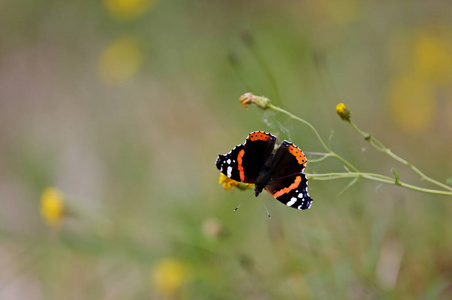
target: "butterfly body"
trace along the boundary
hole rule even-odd
[[[302,210],[307,209],[311,206],[312,200],[307,191],[307,178],[303,173],[306,163],[306,158],[301,150],[292,143],[284,140],[274,154],[273,153],[276,141],[276,137],[272,134],[260,131],[256,131],[249,134],[244,144],[237,145],[228,153],[223,155],[219,155],[216,161],[216,165],[219,170],[228,177],[236,181],[255,184],[255,193],[256,197],[265,189],[278,200],[284,204],[291,207]]]
[[[254,184],[255,184],[255,193],[256,197],[260,194],[267,185],[271,178],[271,167],[273,163],[274,159],[274,155],[272,153],[265,161],[263,166],[261,170],[259,172]]]

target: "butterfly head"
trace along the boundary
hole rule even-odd
[[[254,192],[255,190],[255,196],[258,197],[261,192],[262,192],[263,188],[259,186],[255,185]]]

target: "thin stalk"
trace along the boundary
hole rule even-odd
[[[337,172],[335,173],[313,174],[305,174],[309,179],[320,180],[328,180],[348,178],[362,178],[388,184],[401,186],[405,188],[425,193],[441,195],[452,196],[452,192],[431,189],[418,187],[401,181],[396,182],[393,178],[378,174],[372,173],[350,172]]]
[[[312,130],[324,149],[331,154],[329,155],[339,160],[351,169],[356,172],[359,172],[357,168],[355,167],[349,162],[342,157],[332,151],[323,140],[319,133],[318,132],[313,125],[305,120],[300,118],[285,110],[279,107],[270,104],[269,103],[268,108],[285,114],[294,119],[306,125]]]
[[[410,168],[422,178],[422,179],[427,181],[436,185],[452,192],[452,187],[449,186],[427,176],[421,171],[411,163],[395,154],[388,148],[383,145],[380,141],[369,134],[361,130],[350,120],[348,121],[354,130],[363,136],[365,140],[369,141],[374,148],[380,151],[385,153],[397,161],[406,166]]]
[[[309,162],[313,162],[311,163],[316,162],[314,163],[320,162],[328,158],[330,156],[323,156],[323,157],[315,159],[309,159]]]
[[[350,114],[345,105],[341,103],[336,106],[336,110],[342,119],[348,121],[352,128],[356,131],[377,150],[385,153],[397,161],[410,168],[423,179],[446,190],[441,190],[418,187],[401,181],[395,169],[391,170],[395,178],[374,173],[365,173],[361,172],[349,162],[341,156],[335,153],[332,149],[330,145],[332,134],[331,134],[327,145],[317,130],[312,124],[277,106],[272,105],[269,99],[265,97],[254,96],[253,94],[248,93],[241,96],[242,106],[253,103],[262,109],[270,109],[284,114],[291,118],[303,123],[311,129],[320,143],[327,153],[313,152],[307,154],[322,157],[310,161],[318,162],[329,157],[334,157],[343,163],[348,172],[342,172],[319,174],[306,174],[310,179],[324,180],[328,180],[346,178],[358,178],[362,178],[387,184],[396,185],[409,189],[421,192],[439,195],[452,196],[452,187],[442,183],[427,176],[411,163],[391,152],[391,150],[383,145],[380,141],[369,134],[359,129],[350,119]]]
[[[330,153],[318,152],[305,152],[306,154],[314,156],[322,156],[327,157],[332,155]]]
[[[320,142],[323,147],[327,152],[332,152],[323,140],[318,132],[313,125],[303,119],[302,119],[283,109],[279,107],[269,104],[269,106],[268,108],[285,114],[289,116],[291,118],[295,119],[300,122],[304,123],[306,125],[313,131],[317,138]]]

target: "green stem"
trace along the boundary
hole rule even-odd
[[[314,156],[320,156],[327,157],[331,155],[330,153],[318,152],[305,152],[306,154]]]
[[[331,150],[323,140],[319,133],[318,132],[313,125],[305,120],[300,118],[285,110],[279,107],[270,104],[269,103],[268,108],[285,114],[294,119],[306,125],[312,130],[323,147],[326,151],[330,153],[330,157],[331,156],[339,160],[351,169],[356,172],[359,172],[357,168],[355,167],[349,162]]]
[[[330,155],[326,155],[319,158],[315,159],[313,159],[312,158],[308,160],[311,162],[320,162],[328,158]]]
[[[332,151],[331,147],[326,144],[318,132],[312,124],[277,106],[272,105],[266,97],[266,102],[260,105],[262,109],[270,109],[284,114],[308,126],[314,133],[321,145],[328,153],[313,152],[312,155],[324,156],[319,159],[312,161],[320,161],[330,156],[335,158],[340,161],[353,172],[343,172],[319,174],[306,174],[310,179],[324,180],[328,180],[344,178],[362,178],[388,184],[397,185],[409,189],[421,192],[440,195],[452,196],[452,188],[427,176],[417,168],[409,162],[395,154],[391,152],[391,150],[383,145],[380,141],[369,134],[361,130],[350,120],[348,120],[349,124],[367,141],[376,149],[385,153],[397,161],[409,167],[423,179],[440,187],[447,191],[418,187],[401,181],[394,168],[393,173],[396,178],[394,178],[383,175],[372,173],[363,173],[361,172],[349,162],[341,156]]]
[[[270,109],[283,113],[287,115],[291,118],[295,119],[298,121],[303,123],[309,127],[315,134],[317,138],[320,142],[325,150],[329,152],[332,152],[323,140],[318,132],[313,125],[303,119],[302,119],[283,109],[277,106],[275,106],[271,104],[269,104],[268,107]]]
[[[348,121],[354,130],[363,136],[365,140],[369,141],[374,148],[380,151],[385,153],[397,161],[406,166],[410,168],[416,173],[423,179],[440,187],[452,192],[452,187],[449,186],[427,176],[421,171],[411,163],[402,158],[395,154],[388,148],[383,145],[380,141],[369,134],[361,130],[350,120]]]
[[[359,170],[346,160],[344,158],[332,151],[331,152],[331,156],[334,157],[339,160],[351,169],[356,172],[359,172]]]
[[[378,174],[372,173],[350,172],[338,172],[334,173],[314,174],[305,174],[309,179],[320,180],[329,180],[347,178],[362,178],[375,181],[380,182],[387,184],[397,185],[409,189],[421,192],[440,195],[452,196],[452,192],[430,189],[418,187],[416,186],[399,181],[397,183],[393,178]]]

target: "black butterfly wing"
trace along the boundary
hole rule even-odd
[[[271,178],[265,189],[277,199],[284,204],[291,207],[302,210],[309,209],[312,203],[312,199],[309,195],[307,190],[308,184],[306,176],[302,173],[306,165],[307,160],[302,151],[298,147],[291,143],[286,141],[283,141],[275,154],[274,161],[270,172]]]
[[[270,156],[274,149],[276,137],[269,133],[260,131],[256,131],[249,134],[244,144],[237,145],[228,153],[223,155],[219,155],[216,161],[216,165],[219,170],[228,177],[239,182],[254,183],[263,165],[266,158]]]
[[[239,164],[244,163],[243,162],[243,154],[245,147],[243,144],[240,144],[235,147],[228,153],[223,155],[219,155],[217,158],[216,163],[217,168],[225,175],[233,180],[245,182],[244,180],[241,180],[240,171],[244,168],[239,168]],[[239,157],[241,162],[239,163]]]

